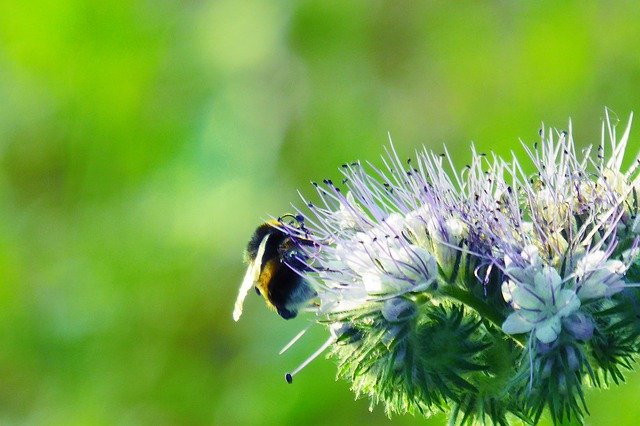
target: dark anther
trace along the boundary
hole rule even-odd
[[[341,167],[346,169],[347,168],[349,167],[348,164],[344,163],[346,164],[342,164]]]
[[[285,375],[285,379],[288,384],[291,384],[293,379],[292,375],[290,373],[286,373]]]
[[[312,182],[312,185],[316,187],[318,187],[318,183],[316,182]]]
[[[305,221],[304,220],[304,216],[300,214],[299,214],[295,216],[296,221],[301,222]]]
[[[343,185],[347,183],[349,180],[350,179],[344,178],[346,179],[342,179],[342,183]]]

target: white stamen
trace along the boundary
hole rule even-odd
[[[337,341],[337,337],[331,336],[325,343],[308,358],[302,363],[294,370],[290,373],[286,373],[285,378],[288,383],[292,383],[293,377],[295,375],[299,372],[305,367],[312,361],[320,355],[331,345]]]
[[[310,324],[302,330],[288,343],[280,350],[279,355],[281,355],[285,352],[303,336],[309,329],[313,324]]]

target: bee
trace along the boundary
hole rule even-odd
[[[241,316],[244,299],[253,286],[258,294],[263,296],[268,307],[276,311],[283,319],[290,319],[295,317],[300,309],[317,295],[306,280],[295,270],[304,271],[309,269],[305,259],[305,255],[297,245],[312,243],[304,238],[294,240],[279,228],[281,222],[274,220],[270,220],[258,226],[248,243],[245,253],[245,262],[249,264],[246,273],[242,282],[234,308],[233,317],[237,322]],[[300,223],[301,218],[294,218]]]

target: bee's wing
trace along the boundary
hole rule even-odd
[[[242,313],[244,299],[253,286],[258,282],[263,257],[267,241],[269,235],[266,235],[260,243],[255,259],[249,265],[241,285],[239,291],[234,307],[233,316],[234,321],[238,321]]]

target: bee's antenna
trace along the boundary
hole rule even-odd
[[[291,384],[293,380],[293,376],[299,372],[305,367],[312,361],[324,352],[329,346],[337,341],[337,337],[331,336],[325,343],[308,358],[298,366],[295,370],[290,373],[285,373],[285,379],[287,383]]]
[[[296,222],[301,225],[304,221],[304,216],[300,215],[302,214],[297,214],[287,213],[279,217],[278,216],[278,221],[282,221],[285,218],[291,218]]]

